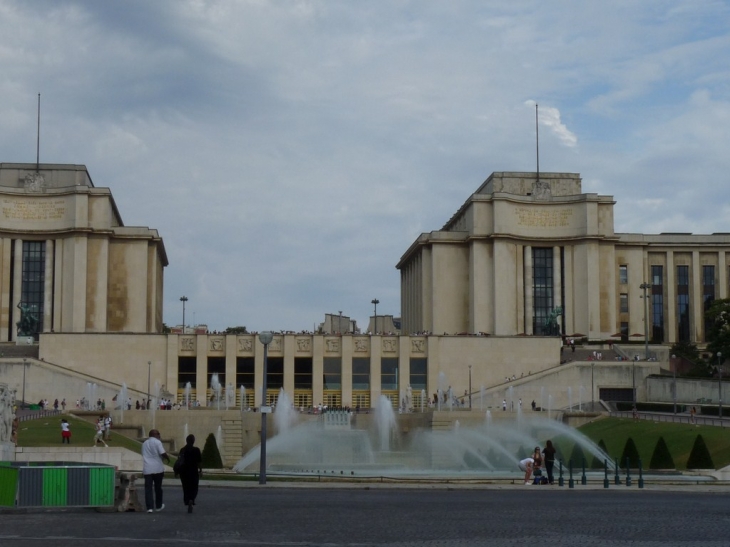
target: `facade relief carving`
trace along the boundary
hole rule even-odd
[[[311,351],[311,339],[307,338],[297,338],[296,341],[297,346],[297,350],[300,352],[307,352]]]
[[[366,338],[355,338],[354,341],[354,351],[360,353],[367,352],[369,348],[369,340]]]
[[[180,340],[180,347],[181,351],[195,351],[195,337],[182,337]]]
[[[283,337],[279,336],[275,336],[272,340],[268,347],[269,352],[280,352],[282,351],[283,343]]]
[[[253,351],[253,340],[249,338],[238,338],[238,346],[239,352],[249,352]]]
[[[411,342],[412,348],[412,353],[424,353],[425,351],[425,340],[421,339],[412,339]]]
[[[551,187],[550,183],[546,181],[541,181],[539,180],[534,183],[532,190],[532,195],[536,201],[550,201],[552,198]]]
[[[44,176],[39,173],[30,173],[25,176],[24,182],[24,189],[31,193],[43,192],[47,186]]]
[[[325,340],[326,350],[328,352],[335,353],[340,351],[340,340],[338,339],[327,339]]]
[[[382,344],[382,349],[383,353],[393,353],[397,352],[397,339],[387,338],[388,339],[383,339]]]
[[[222,338],[210,338],[210,351],[217,352],[225,351],[224,350],[224,339]]]

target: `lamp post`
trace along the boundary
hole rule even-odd
[[[270,411],[270,407],[267,406],[266,396],[267,394],[267,372],[268,346],[273,339],[273,332],[265,331],[259,334],[259,340],[264,347],[263,362],[262,400],[260,408],[261,416],[261,431],[260,454],[260,464],[259,485],[266,485],[266,448],[267,426],[267,415]]]
[[[25,397],[26,375],[26,369],[27,359],[23,357],[23,384],[22,401],[21,408],[25,408]]]
[[[644,282],[639,287],[643,290],[644,306],[644,327],[645,349],[645,360],[648,360],[649,357],[648,352],[648,306],[647,289],[650,289],[652,287],[651,283]]]
[[[722,353],[717,351],[718,365],[718,379],[719,401],[719,417],[721,421],[723,416],[722,399],[722,371],[721,367],[722,361]]]
[[[676,355],[672,355],[672,360],[673,382],[673,413],[676,417],[677,409],[677,395],[676,372]]]
[[[179,300],[181,301],[183,305],[182,326],[182,334],[185,334],[185,305],[188,300],[189,299],[185,296],[181,296]]]
[[[592,361],[591,366],[591,411],[595,410],[594,409],[595,399],[594,392],[595,394],[594,385],[594,364]]]
[[[377,334],[377,305],[381,302],[376,298],[374,298],[371,302],[374,306],[374,319],[373,334]]]
[[[146,406],[149,410],[148,406],[151,399],[150,390],[151,370],[151,361],[148,361],[148,376],[147,397]]]
[[[469,408],[471,411],[472,407],[472,365],[469,365]]]

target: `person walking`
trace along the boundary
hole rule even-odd
[[[70,429],[70,425],[66,419],[61,419],[61,426],[62,444],[66,443],[70,444],[71,433]]]
[[[196,498],[198,493],[199,481],[202,471],[202,457],[200,449],[194,446],[195,440],[195,436],[191,434],[186,437],[186,446],[180,451],[176,465],[176,472],[179,476],[182,484],[184,504],[188,507],[188,513],[192,513]]]
[[[104,430],[104,425],[103,418],[100,417],[97,421],[96,426],[96,434],[95,432],[93,447],[97,447],[100,441],[105,447],[109,447],[103,438]]]
[[[556,449],[554,448],[551,440],[547,440],[546,446],[542,451],[544,458],[544,463],[546,471],[549,484],[554,484],[554,477],[553,472],[555,459]]]
[[[165,507],[163,500],[162,482],[164,474],[164,468],[163,459],[169,463],[170,459],[165,450],[160,438],[160,433],[156,428],[149,431],[149,438],[144,442],[142,447],[143,467],[143,473],[145,484],[145,503],[148,514],[154,511],[162,511]]]

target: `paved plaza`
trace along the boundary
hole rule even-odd
[[[202,488],[193,515],[186,512],[179,487],[166,480],[164,511],[157,513],[102,513],[89,509],[7,510],[0,513],[0,545],[10,547],[74,547],[90,545],[279,546],[488,546],[541,545],[559,546],[724,547],[730,544],[730,486],[651,487],[642,489],[613,486],[607,490],[597,487],[570,488],[507,485],[473,486],[426,485],[417,487],[396,485],[365,485],[307,486],[276,483],[238,487],[215,486]]]

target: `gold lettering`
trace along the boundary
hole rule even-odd
[[[572,209],[539,209],[517,208],[516,211],[518,225],[522,226],[546,228],[550,228],[569,227],[571,218],[573,213]]]
[[[22,202],[4,198],[1,205],[2,214],[5,219],[13,220],[36,221],[63,220],[66,214],[66,204],[64,200],[46,201]]]

